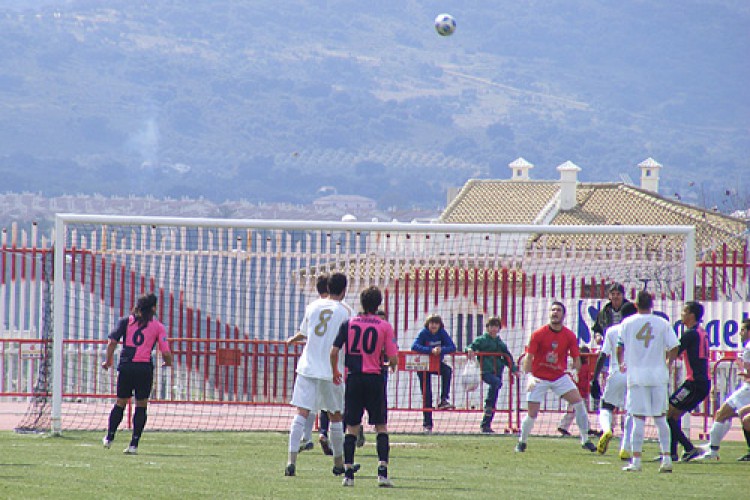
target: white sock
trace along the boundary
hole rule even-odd
[[[662,455],[670,455],[670,448],[671,436],[670,429],[665,416],[657,416],[659,417],[654,417],[654,421],[657,428],[659,445]]]
[[[333,452],[334,460],[338,457],[343,457],[343,447],[344,439],[343,422],[330,422],[329,433],[330,444]]]
[[[580,438],[582,443],[586,443],[589,439],[588,435],[589,427],[589,422],[585,404],[583,400],[573,405],[575,412],[575,419],[580,432]]]
[[[599,421],[601,430],[605,433],[612,431],[612,417],[613,415],[611,410],[606,409],[602,408],[599,412]]]
[[[631,444],[633,452],[636,453],[636,452],[641,453],[644,439],[645,429],[645,419],[633,417],[632,441]]]
[[[310,412],[305,422],[304,430],[302,438],[301,438],[304,443],[310,442],[312,439],[312,430],[314,423],[316,419],[316,413]]]
[[[300,441],[304,431],[305,419],[302,415],[297,414],[293,419],[291,424],[289,438],[289,463],[295,463],[297,454],[299,450]]]
[[[632,451],[632,442],[633,422],[634,418],[627,412],[624,419],[624,427],[623,436],[621,444],[621,450]]]
[[[712,449],[719,449],[721,442],[731,428],[732,422],[731,418],[721,422],[714,422],[710,431],[710,445]]]
[[[519,440],[521,442],[526,442],[535,423],[535,419],[530,417],[531,416],[526,415],[522,422],[521,427],[521,432]]]

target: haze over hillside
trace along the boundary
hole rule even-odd
[[[536,165],[531,178],[558,178],[555,167],[568,159],[579,165],[583,181],[618,181],[622,172],[638,179],[637,163],[651,156],[663,164],[661,194],[680,193],[683,201],[717,205],[728,190],[748,193],[739,176],[747,172],[750,155],[750,3],[744,0],[711,0],[602,2],[595,0],[462,1],[382,0],[378,3],[342,1],[136,0],[0,1],[0,169],[4,191],[32,191],[51,196],[68,193],[205,197],[217,201],[243,198],[251,201],[309,203],[323,186],[376,199],[381,206],[444,206],[447,188],[477,177],[508,178],[508,163],[521,155]],[[440,10],[452,13],[459,23],[453,37],[438,37],[431,21]]]

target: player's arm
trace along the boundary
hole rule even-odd
[[[675,346],[667,351],[666,356],[667,362],[670,364],[674,362],[677,357],[678,353],[679,346]]]
[[[297,332],[294,336],[290,337],[286,340],[286,343],[289,344],[296,342],[299,342],[304,340],[308,337],[301,332]]]
[[[572,357],[573,365],[574,370],[577,372],[581,370],[582,364],[580,356]]]
[[[595,366],[594,371],[590,385],[590,393],[593,399],[601,399],[601,387],[599,383],[599,377],[608,356],[604,352],[600,352],[597,358]]]
[[[338,385],[342,383],[342,375],[338,368],[338,361],[340,350],[340,348],[334,345],[331,349],[330,354],[330,360],[333,376],[333,380],[334,384]]]
[[[624,348],[622,344],[618,344],[617,349],[617,354],[618,364],[620,365],[621,371],[623,366],[624,360]]]
[[[522,370],[526,373],[531,373],[534,355],[530,352],[527,352],[526,356],[525,356],[523,361]]]
[[[101,364],[103,369],[108,370],[113,364],[114,357],[114,353],[118,345],[118,341],[110,338],[108,344],[107,344],[105,361]]]

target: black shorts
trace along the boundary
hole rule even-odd
[[[689,412],[696,408],[708,395],[710,391],[711,385],[710,381],[700,382],[687,380],[669,397],[669,403],[676,408],[686,412]]]
[[[117,383],[117,398],[122,399],[129,399],[135,393],[136,400],[144,400],[149,398],[153,383],[153,376],[154,368],[152,363],[125,363],[118,367],[119,373]]]
[[[349,426],[361,424],[364,411],[367,410],[369,416],[368,421],[370,425],[383,425],[387,423],[387,403],[385,387],[385,380],[382,374],[351,374],[346,378],[344,423]]]

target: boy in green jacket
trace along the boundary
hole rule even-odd
[[[498,335],[501,328],[501,319],[496,316],[490,316],[486,323],[487,332],[473,341],[467,348],[469,360],[475,360],[476,353],[480,353],[480,360],[482,380],[488,387],[485,401],[484,414],[480,427],[482,433],[489,434],[495,433],[490,426],[494,417],[499,390],[502,386],[503,369],[508,365],[513,375],[518,377],[518,367],[515,363],[512,355],[505,344]]]

